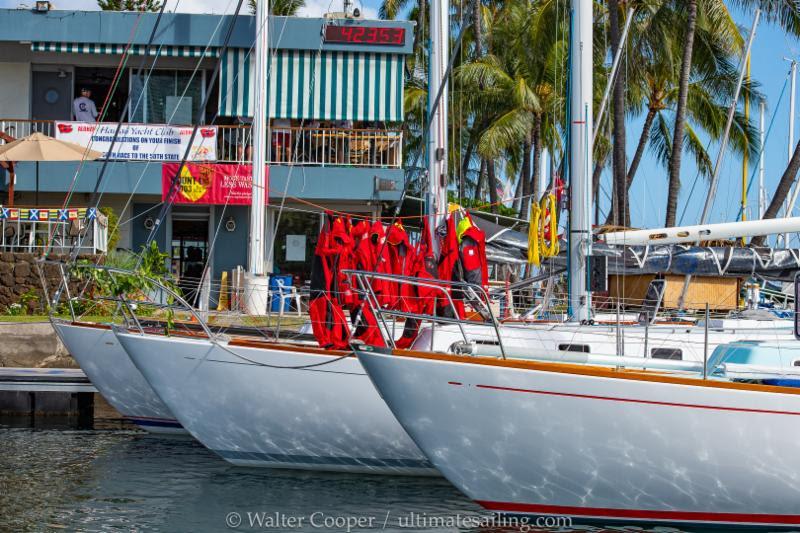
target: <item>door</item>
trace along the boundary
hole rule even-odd
[[[178,278],[178,284],[186,301],[196,306],[200,288],[200,284],[208,258],[208,238],[209,224],[208,219],[172,219],[171,258],[171,269],[174,276]]]
[[[43,71],[33,71],[32,86],[32,119],[37,120],[71,120],[72,88],[72,73],[62,70],[57,72]]]

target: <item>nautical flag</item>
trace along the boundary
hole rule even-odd
[[[28,220],[35,221],[48,220],[49,216],[49,210],[45,209],[34,208],[30,208],[28,211]]]
[[[65,209],[58,209],[58,220],[61,221],[65,221],[69,220],[69,211],[71,210]]]
[[[0,206],[0,220],[3,219],[9,219],[10,217],[10,209],[5,207]]]
[[[88,220],[92,220],[96,219],[97,215],[96,208],[92,207],[91,207],[86,210],[86,219]]]

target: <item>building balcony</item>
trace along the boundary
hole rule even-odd
[[[268,162],[272,165],[288,165],[327,167],[354,167],[398,169],[402,168],[402,129],[367,129],[324,127],[273,127],[270,132],[270,145],[268,151]],[[252,158],[252,129],[250,125],[203,127],[204,131],[212,128],[216,130],[216,161],[221,163],[250,162]],[[0,119],[0,131],[16,138],[23,137],[35,132],[40,132],[50,136],[56,136],[55,120]]]

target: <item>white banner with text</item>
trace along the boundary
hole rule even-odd
[[[180,162],[183,157],[189,144],[193,128],[189,126],[179,126],[124,123],[121,127],[109,159],[165,162],[170,161]],[[57,139],[74,143],[103,153],[105,158],[110,149],[117,126],[117,123],[57,122],[55,129]],[[213,126],[200,126],[192,142],[188,157],[189,161],[216,161],[217,129]]]

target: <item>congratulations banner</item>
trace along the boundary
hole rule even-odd
[[[250,205],[252,201],[252,165],[236,164],[185,164],[181,170],[177,187],[173,189],[172,184],[180,164],[174,163],[162,164],[162,200],[167,201],[172,189],[172,202],[180,204],[209,205]],[[267,166],[266,171],[267,180],[269,170]],[[265,195],[265,205],[269,196]]]
[[[109,155],[117,124],[113,123],[57,122],[55,124],[55,138],[74,143],[101,152],[110,159],[150,161],[180,161],[183,157],[190,140],[193,128],[184,126],[155,125],[151,124],[122,124],[112,151]],[[199,128],[191,144],[189,159],[193,161],[216,161],[217,129],[213,126],[205,126]]]

